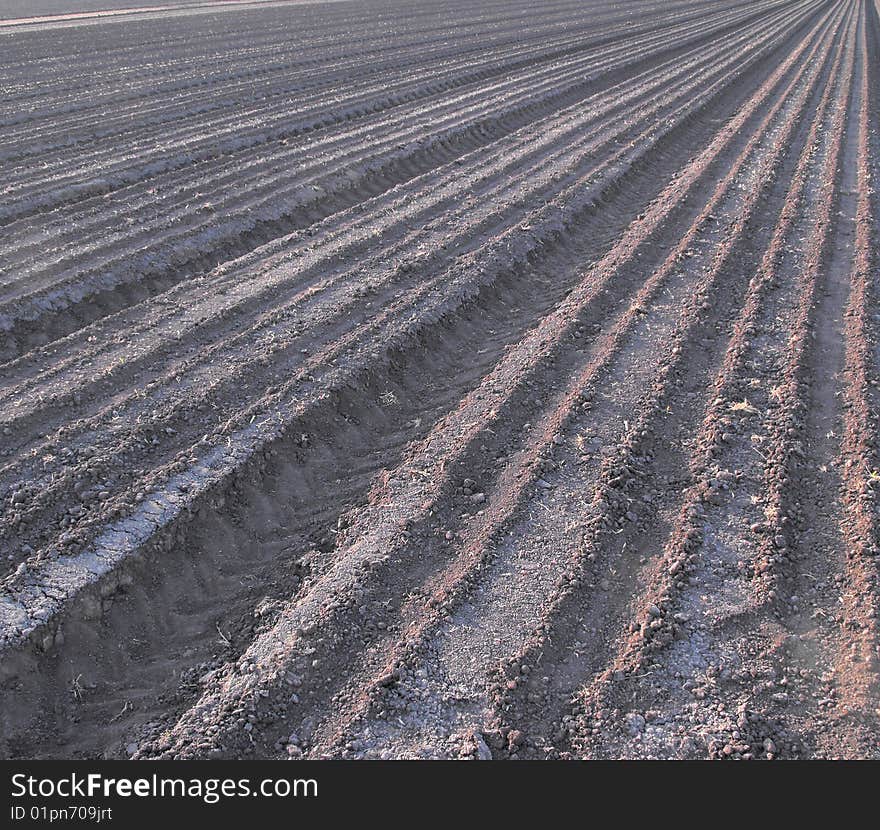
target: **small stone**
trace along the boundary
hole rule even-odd
[[[475,732],[473,737],[476,748],[477,760],[492,760],[492,754],[483,737],[480,732]]]
[[[628,713],[625,719],[629,733],[634,737],[640,734],[644,731],[646,723],[644,716],[638,713]]]

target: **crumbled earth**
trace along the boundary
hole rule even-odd
[[[242,4],[118,13],[61,20],[0,21],[0,149],[5,183],[0,205],[0,756],[16,758],[663,758],[880,758],[880,546],[878,542],[878,300],[880,18],[875,0],[496,2],[370,0],[321,4]]]

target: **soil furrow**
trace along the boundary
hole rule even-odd
[[[183,398],[188,408],[181,414],[185,417],[185,421],[157,417],[159,412],[154,409],[155,404],[151,407],[152,413],[147,422],[132,435],[129,427],[125,426],[126,434],[115,436],[107,442],[112,447],[115,457],[120,457],[120,452],[128,452],[139,444],[148,447],[157,445],[157,440],[153,437],[158,434],[162,439],[158,446],[165,454],[166,458],[174,459],[173,453],[178,452],[181,447],[185,448],[189,445],[182,443],[183,439],[194,430],[199,430],[198,435],[206,432],[204,418],[214,418],[210,410],[204,411],[198,423],[194,423],[193,413],[198,412],[190,396]],[[34,497],[28,499],[29,509],[25,524],[32,526],[39,531],[40,527],[46,525],[35,521],[41,504],[47,504],[57,517],[64,509],[63,503],[52,497],[56,494],[65,492],[69,494],[68,499],[72,497],[71,488],[74,484],[75,471],[71,470],[68,474],[61,477],[53,477],[47,481],[47,485],[43,487],[33,491]],[[307,379],[316,367],[326,366],[329,360],[339,354],[340,348],[347,342],[340,338],[341,332],[335,332],[331,329],[327,334],[338,338],[331,343],[330,350],[315,350],[316,354],[305,360],[300,361],[304,366],[296,367],[297,374],[296,379],[285,384],[289,388],[293,388],[301,381],[297,379]],[[101,461],[101,456],[96,454],[97,447],[90,441],[87,445],[87,450],[90,460],[89,465],[94,471],[91,476],[93,478],[100,473],[100,467],[105,465],[108,469],[116,465],[110,464],[104,465]],[[77,515],[69,514],[78,521],[74,523],[82,529],[86,529],[86,520],[91,521],[92,526],[97,526],[87,513],[84,517],[78,509]],[[361,328],[368,333],[376,329],[377,324],[383,320],[381,316],[377,318],[369,318]],[[14,512],[11,517],[14,530],[20,540],[22,531],[20,514]],[[43,449],[37,456],[45,458],[46,451],[53,454],[58,451],[52,448],[57,446],[58,437]],[[240,422],[247,422],[247,418],[258,411],[249,406],[238,417]],[[114,401],[107,413],[114,418],[119,418],[119,401]],[[138,487],[141,492],[146,492],[150,485],[148,481],[142,479],[131,493],[135,494]],[[24,493],[18,490],[10,496],[13,506],[17,503],[21,503]],[[41,471],[40,467],[32,468],[31,476],[36,477],[46,475],[45,460]],[[176,372],[171,378],[179,382],[169,386],[177,394],[179,390],[180,373]],[[406,309],[411,302],[404,293],[402,300],[397,301],[398,307]],[[427,290],[431,284],[422,284],[415,290],[414,298]],[[537,242],[532,243],[518,254],[522,257],[530,252]],[[95,373],[95,366],[93,361],[88,361],[89,373]],[[62,440],[69,446],[72,437],[68,432]],[[221,429],[228,430],[229,426],[228,419],[221,422]],[[589,190],[584,196],[579,197],[581,202],[590,198],[592,194]],[[558,221],[558,217],[552,217],[551,231],[553,231]],[[276,319],[277,310],[268,316],[269,321]],[[594,186],[598,189],[606,186],[600,181]],[[204,394],[206,388],[202,380],[200,394]],[[253,354],[253,345],[248,345],[248,355]],[[183,460],[179,455],[176,463],[179,468]],[[656,136],[654,142],[647,144],[642,150],[649,148],[656,142]],[[295,352],[296,350],[288,346],[285,353]],[[509,265],[507,258],[501,260],[501,265]],[[62,459],[57,460],[68,467],[70,463]],[[314,342],[308,340],[307,344],[314,349]],[[77,539],[67,536],[74,544]],[[280,393],[272,393],[277,400]],[[169,436],[167,429],[175,430]],[[169,442],[173,442],[170,448],[166,446]],[[262,403],[258,398],[257,403],[263,407]],[[9,473],[16,468],[10,466]],[[157,469],[155,460],[152,468]],[[70,519],[64,524],[71,525]],[[71,402],[76,403],[76,395]],[[151,403],[150,398],[143,403]],[[133,419],[129,415],[128,424]],[[358,302],[356,293],[354,302]],[[129,453],[129,465],[132,458]],[[82,426],[89,427],[87,422]],[[32,542],[30,546],[37,547]],[[235,277],[232,273],[230,280]],[[158,331],[154,336],[158,338]],[[236,338],[243,337],[237,334]],[[463,275],[467,277],[466,270]],[[229,371],[225,373],[228,378]],[[126,363],[131,363],[127,358]],[[139,454],[144,452],[140,449]],[[101,507],[100,502],[97,506]],[[488,278],[487,274],[484,279]]]
[[[398,514],[402,504],[410,501],[415,504],[425,503],[425,497],[422,495],[413,495],[412,499],[404,498],[399,490],[387,494],[384,501],[390,505],[393,504],[394,508],[393,514]],[[352,549],[351,554],[351,558],[355,559],[365,556],[369,556],[370,549],[383,548],[388,544],[371,541],[366,541],[355,545]],[[429,544],[429,540],[434,534],[430,532],[417,531],[411,528],[412,522],[409,521],[404,524],[408,529],[407,536],[411,533],[416,540],[413,545],[416,550],[422,550],[425,545]],[[631,248],[632,243],[625,240],[618,246],[620,253],[612,253],[607,257],[609,264],[620,260],[622,252]],[[344,629],[346,626],[334,619],[326,625],[320,625],[319,628],[322,632],[326,630],[332,631],[340,628]],[[502,514],[510,510],[513,505],[510,500],[502,500],[501,504],[496,508],[496,512],[500,510]],[[438,464],[438,453],[434,451],[428,450],[422,454],[426,457],[434,459],[430,464]],[[659,200],[660,206],[655,208],[657,213],[662,214],[664,210],[668,211],[668,200]],[[414,460],[406,463],[416,469],[425,470],[425,462]],[[467,409],[461,414],[461,418],[468,423],[479,423],[479,419],[475,419],[467,415]],[[480,405],[491,409],[494,413],[498,407],[492,407],[491,396],[489,394],[489,400],[484,400],[480,401]],[[439,458],[443,470],[448,470],[455,461],[443,462],[442,454]],[[539,450],[532,444],[532,449],[525,455],[534,459]],[[442,606],[444,597],[441,591],[439,596],[434,597],[434,604]],[[389,561],[397,566],[400,566],[397,555],[392,555],[389,560],[383,559],[380,561]],[[559,328],[558,324],[553,319],[544,322],[554,330]],[[276,633],[272,638],[280,642],[286,642],[286,637]],[[422,594],[417,594],[412,601],[417,606],[425,602],[417,598]],[[346,573],[352,573],[353,569],[350,564],[346,561],[345,569]],[[447,429],[454,435],[456,434],[456,427],[447,425]],[[255,648],[251,649],[255,654],[259,654],[260,643],[257,643]],[[711,157],[718,149],[713,147],[713,152],[706,152],[704,156]],[[479,547],[470,556],[471,560],[476,555],[479,560]],[[634,233],[634,237],[637,238],[638,233],[644,233],[644,228],[639,228]],[[731,128],[732,132],[726,135],[736,135],[736,128],[735,124]],[[657,221],[657,217],[655,216],[648,219],[646,217],[646,222]],[[546,426],[546,430],[552,430],[552,419]],[[429,472],[426,481],[434,481],[436,477],[432,477]],[[527,353],[534,351],[534,347],[526,347]],[[486,518],[481,524],[490,525],[490,521]],[[698,170],[700,166],[699,162],[694,164],[694,170]],[[324,639],[317,635],[314,639],[320,642]],[[455,441],[461,445],[462,439],[458,436]],[[673,185],[673,190],[678,188],[681,184],[677,183]],[[740,113],[740,117],[744,119],[747,113]],[[706,158],[699,160],[706,165]],[[377,654],[382,655],[381,649],[377,649]],[[201,712],[200,708],[196,707],[195,712]],[[388,532],[394,533],[392,528],[388,528]],[[313,647],[305,645],[302,647],[307,649]],[[382,594],[381,588],[375,593]],[[325,580],[330,580],[330,577],[325,577]],[[306,638],[311,642],[313,638]],[[752,107],[757,105],[753,102]],[[416,486],[416,490],[421,489]],[[682,177],[686,180],[688,177]],[[485,394],[483,398],[488,397]],[[271,654],[268,659],[271,660]]]
[[[872,122],[880,79],[880,9],[876,0],[548,0],[354,3],[261,4],[0,23],[0,152],[5,174],[0,213],[0,750],[2,758],[279,759],[876,758],[880,730],[880,577],[876,248],[880,143]]]
[[[651,580],[639,571],[657,569],[656,588],[642,588],[632,605],[631,618],[628,604],[624,606],[616,623],[624,627],[623,634],[606,635],[605,639],[611,643],[619,642],[628,644],[629,652],[624,652],[616,658],[602,657],[612,668],[603,668],[602,662],[593,664],[593,669],[600,677],[600,681],[617,678],[630,668],[625,654],[643,654],[645,641],[665,644],[680,627],[682,621],[663,620],[669,601],[668,593],[682,580],[683,565],[688,555],[697,545],[702,533],[697,517],[704,499],[715,499],[717,491],[728,488],[726,475],[718,476],[718,470],[706,470],[705,478],[701,480],[698,471],[683,469],[679,475],[679,481],[689,481],[697,476],[697,481],[692,487],[692,496],[688,491],[677,522],[679,529],[671,532],[671,540],[663,557],[646,556],[645,543],[626,543],[630,550],[629,559],[619,556],[613,564],[603,565],[598,569],[600,576],[603,569],[629,574],[629,579]],[[586,575],[575,570],[575,590],[564,589],[560,596],[561,606],[551,617],[547,617],[535,639],[514,661],[515,666],[525,662],[529,666],[540,654],[541,664],[548,667],[563,661],[572,665],[562,673],[569,692],[557,694],[561,703],[574,693],[582,661],[591,657],[595,647],[590,647],[590,625],[595,629],[598,620],[605,619],[604,625],[608,625],[603,593],[593,592],[591,602],[596,604],[583,624],[566,623],[562,628],[565,636],[561,639],[557,629],[570,612],[565,608],[574,608],[579,596],[578,589],[585,580],[594,588],[600,578],[589,574],[597,570],[591,563],[601,552],[592,541],[576,553],[576,562],[584,563],[578,567],[586,570]],[[746,320],[736,328],[719,375],[706,397],[709,407],[704,427],[708,434],[708,459],[712,458],[715,446],[732,439],[724,420],[725,398],[719,398],[742,354],[743,334],[751,328],[747,318],[756,310],[763,284],[769,277],[765,274],[764,281],[752,281],[750,296],[745,305]],[[563,708],[556,723],[549,722],[542,738],[565,742],[572,714]],[[541,689],[531,682],[526,692],[517,692],[518,700],[506,700],[509,695],[502,695],[500,705],[502,709],[524,707],[527,713],[532,708],[525,699],[530,694],[540,694]],[[633,560],[640,556],[647,568],[634,567]],[[648,540],[653,548],[657,543],[655,528]],[[669,464],[650,462],[660,470],[667,471]],[[637,667],[631,672],[641,680],[642,673]],[[680,439],[673,437],[670,442],[674,447]],[[810,159],[809,152],[805,151],[804,164]],[[692,409],[693,403],[681,402]],[[695,446],[700,447],[701,442],[698,438]],[[618,541],[616,547],[621,549],[622,543]],[[627,627],[634,633],[626,634]],[[602,707],[596,707],[603,716]],[[765,257],[765,269],[769,261]]]
[[[498,130],[517,132],[522,122],[507,123],[503,118],[495,127],[484,122],[453,139],[439,136],[437,147],[416,146],[409,157],[394,150],[389,160],[375,159],[366,166],[360,183],[351,181],[352,171],[314,184],[305,184],[294,190],[292,204],[275,190],[272,206],[239,211],[245,218],[234,218],[237,210],[201,194],[199,199],[208,205],[201,233],[185,233],[179,244],[165,240],[132,257],[120,256],[95,271],[92,266],[61,275],[47,287],[40,290],[40,282],[52,274],[27,275],[27,296],[8,298],[3,313],[9,318],[8,357],[36,343],[54,340],[128,303],[142,300],[215,264],[298,228],[307,227],[324,216],[409,180],[425,170],[444,164],[479,146],[488,146],[499,138]],[[231,212],[233,219],[225,220],[230,229],[226,234],[217,227],[216,216],[220,209]],[[169,219],[174,234],[180,233],[180,220]],[[148,231],[139,229],[134,238],[143,237]],[[313,197],[317,186],[320,198]]]

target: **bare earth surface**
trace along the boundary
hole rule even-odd
[[[5,19],[16,20],[43,17],[69,15],[84,15],[96,13],[133,12],[145,9],[160,9],[176,7],[187,8],[210,6],[219,7],[225,4],[235,5],[245,2],[253,4],[264,2],[278,2],[278,0],[0,0],[0,21]],[[289,0],[293,2],[328,2],[328,0]]]
[[[289,4],[0,28],[0,733],[3,757],[265,758],[880,758],[880,597],[877,295],[880,25],[876,0],[375,1]]]

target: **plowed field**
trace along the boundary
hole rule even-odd
[[[365,2],[221,4],[92,15],[65,20],[0,21],[0,756],[33,758],[741,758],[880,757],[880,513],[878,297],[880,18],[875,0],[369,1]]]

